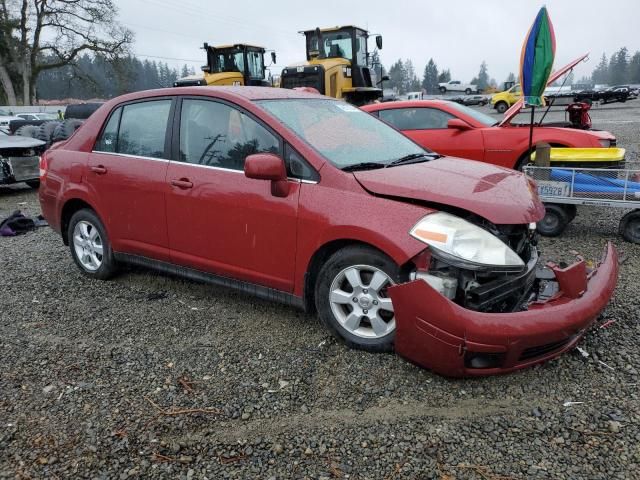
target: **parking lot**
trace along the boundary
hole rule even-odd
[[[580,207],[576,218],[561,237],[540,239],[544,260],[570,260],[578,254],[597,261],[607,240],[612,240],[621,250],[620,281],[613,301],[581,344],[588,358],[575,351],[546,364],[507,376],[462,380],[445,379],[390,354],[373,354],[347,349],[326,332],[315,317],[230,290],[190,282],[139,269],[129,269],[110,282],[94,282],[81,275],[58,235],[46,227],[20,237],[0,238],[0,359],[0,478],[131,478],[152,476],[178,478],[522,479],[527,478],[630,479],[640,471],[640,421],[639,380],[640,246],[623,242],[616,232],[623,211]],[[592,108],[593,127],[611,131],[631,162],[640,161],[640,101]],[[32,216],[40,212],[36,191],[22,186],[0,187],[0,219],[19,209]],[[548,121],[562,120],[565,114],[559,108],[547,116]],[[526,112],[517,121],[529,119]]]

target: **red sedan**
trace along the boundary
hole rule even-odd
[[[529,125],[511,124],[512,115],[499,122],[494,118],[477,110],[453,102],[438,100],[413,100],[365,105],[362,109],[373,114],[393,126],[424,147],[441,154],[482,161],[510,168],[520,169],[529,156]],[[606,147],[615,146],[616,138],[608,132],[546,126],[534,127],[533,144],[544,142],[556,147]]]
[[[440,157],[425,150],[378,119],[342,101],[300,91],[253,87],[187,87],[134,93],[107,102],[67,141],[54,145],[41,159],[40,201],[45,218],[62,237],[80,271],[92,279],[107,279],[124,263],[134,264],[232,288],[316,312],[328,329],[351,346],[377,352],[392,350],[420,365],[449,376],[479,375],[506,372],[544,361],[573,348],[610,299],[617,280],[616,251],[609,245],[599,269],[587,272],[584,261],[562,268],[538,269],[535,226],[545,212],[530,181],[520,173],[482,163]]]

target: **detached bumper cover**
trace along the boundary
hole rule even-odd
[[[546,302],[532,302],[527,311],[508,313],[485,313],[465,309],[443,296],[421,279],[388,288],[394,305],[396,320],[395,351],[412,362],[440,374],[453,377],[487,375],[510,372],[549,360],[573,348],[609,302],[617,283],[618,269],[617,250],[608,242],[602,261],[597,269],[587,274],[584,262],[579,262],[564,269],[553,268],[560,287],[560,293]],[[473,368],[468,361],[475,354],[484,354],[499,361],[488,368]]]

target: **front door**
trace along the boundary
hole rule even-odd
[[[448,128],[448,121],[457,117],[440,109],[429,107],[408,107],[410,108],[388,109],[380,110],[379,115],[381,119],[401,130],[404,134],[422,146],[443,155],[454,156],[462,158],[477,160],[484,160],[484,150],[482,132],[470,126],[469,130],[460,130]]]
[[[168,168],[167,179],[170,189],[167,199],[167,218],[172,261],[177,264],[286,291],[292,291],[295,265],[297,213],[300,182],[292,181],[288,196],[281,198],[272,195],[270,181],[247,179],[243,173],[244,159],[252,153],[267,152],[282,155],[282,140],[248,113],[230,104],[201,98],[184,98],[179,109],[179,131],[173,138],[178,147]]]
[[[169,249],[166,223],[165,194],[167,189],[165,178],[169,162],[168,155],[167,127],[172,105],[172,98],[163,98],[127,104],[119,107],[112,112],[89,158],[86,175],[88,187],[93,190],[91,197],[96,201],[95,207],[107,229],[114,251],[139,255],[169,261]]]

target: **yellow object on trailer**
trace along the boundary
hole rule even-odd
[[[620,168],[624,166],[626,152],[624,148],[613,147],[609,148],[554,148],[550,148],[550,166],[557,167],[588,168]],[[535,151],[531,157],[532,162],[535,161],[536,156]]]

